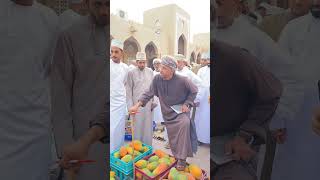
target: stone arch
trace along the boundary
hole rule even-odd
[[[137,55],[135,54],[141,50],[139,42],[132,36],[130,37],[124,41],[124,60],[123,58],[124,63],[127,63],[129,59],[130,60],[134,60],[136,56]]]
[[[195,52],[193,51],[190,56],[190,62],[191,64],[196,62]]]
[[[152,42],[150,42],[146,45],[145,50],[148,66],[148,67],[153,69],[154,71],[153,65],[153,61],[157,56],[158,54],[158,50],[155,44],[153,43],[155,42],[150,41]]]
[[[186,55],[186,46],[187,48],[186,43],[187,45],[186,39],[184,35],[185,34],[181,34],[181,35],[178,39],[178,54]]]
[[[201,60],[201,52],[199,52],[197,56],[197,60],[196,58],[197,64],[200,64]]]

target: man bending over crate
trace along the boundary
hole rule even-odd
[[[129,109],[130,114],[138,111],[139,107],[144,107],[147,103],[150,100],[156,95],[159,99],[163,117],[167,130],[171,149],[174,156],[178,161],[177,166],[177,170],[184,170],[186,163],[186,157],[193,157],[193,153],[197,152],[197,137],[194,123],[190,118],[190,108],[192,107],[198,91],[197,87],[189,80],[185,77],[176,74],[175,72],[177,67],[176,60],[170,56],[163,56],[161,60],[160,72],[161,73],[155,76],[148,90],[141,96],[136,104]]]

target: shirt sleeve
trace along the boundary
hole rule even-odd
[[[197,95],[198,91],[198,90],[197,86],[188,79],[186,77],[185,82],[185,84],[188,91],[188,95],[186,101],[185,100],[184,104],[189,106],[190,107],[194,106],[194,101]]]
[[[239,67],[244,80],[248,87],[248,92],[251,98],[249,107],[248,116],[247,120],[241,125],[240,129],[246,132],[251,133],[264,141],[266,138],[266,129],[277,108],[282,91],[282,86],[279,80],[273,76],[270,72],[266,71],[264,67],[254,58],[250,55],[244,51],[243,61],[240,63]]]
[[[154,77],[152,82],[148,90],[142,94],[138,101],[140,101],[142,103],[142,107],[144,107],[148,102],[149,101],[155,96],[153,95],[157,95],[156,91],[157,91],[156,87],[157,81],[157,77],[158,75]]]
[[[62,153],[62,149],[64,145],[74,143],[74,125],[72,115],[72,103],[74,75],[75,70],[74,65],[74,55],[71,47],[70,46],[70,41],[66,33],[61,33],[58,39],[57,44],[54,55],[50,77],[51,83],[52,122],[54,135],[56,143],[57,152],[61,157]]]

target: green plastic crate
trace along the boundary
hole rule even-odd
[[[115,167],[121,171],[121,172],[125,174],[130,174],[128,173],[133,172],[133,162],[126,163],[122,161],[121,160],[114,157],[114,153],[119,151],[120,149],[119,147],[118,149],[111,153],[110,158],[110,163],[111,167]],[[143,147],[147,146],[148,147],[148,151],[145,152],[136,157],[135,156],[134,162],[136,162],[141,159],[151,154],[152,154],[153,150],[152,146],[150,146],[146,144],[142,144]]]

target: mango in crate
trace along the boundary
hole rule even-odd
[[[139,169],[143,169],[147,167],[148,162],[145,160],[140,160],[135,163],[135,164]]]
[[[154,168],[153,174],[156,176],[160,174],[165,171],[168,167],[168,165],[164,163],[160,163],[158,167],[157,166],[155,170]]]
[[[174,157],[170,157],[169,159],[171,164],[173,164],[175,162],[175,158]]]
[[[196,165],[195,164],[191,164],[190,166],[189,164],[189,170],[193,177],[197,178],[195,179],[200,179],[202,176],[202,172],[201,168],[200,168]]]
[[[122,160],[122,161],[127,163],[131,161],[132,161],[132,156],[130,155],[126,155],[120,159]]]
[[[133,154],[134,151],[132,147],[126,147],[127,153],[129,154]]]
[[[179,174],[178,177],[179,180],[188,180],[188,179],[187,175],[183,174]]]
[[[159,157],[155,155],[151,157],[147,160],[150,162],[155,162],[159,161]]]
[[[141,171],[143,172],[150,177],[153,177],[154,175],[149,169],[145,168]]]
[[[171,160],[170,162],[169,158],[164,157],[159,159],[159,163],[164,163],[168,165],[168,166],[171,165]]]
[[[115,180],[115,178],[114,177],[110,177],[110,180]]]
[[[161,150],[155,150],[154,154],[155,152],[155,156],[156,155],[160,158],[165,157],[167,154]]]
[[[189,166],[186,166],[184,171],[188,173],[191,172],[189,170]]]
[[[121,147],[119,151],[120,155],[121,158],[125,156],[125,154],[126,156],[128,152],[127,151],[126,147]]]
[[[114,155],[115,158],[119,159],[120,157],[120,156],[119,152],[115,152]]]
[[[115,177],[115,172],[114,171],[110,171],[110,177]]]
[[[195,178],[189,173],[183,172],[179,172],[176,168],[172,168],[171,170],[170,168],[168,179],[171,180],[195,180]]]
[[[142,144],[135,144],[134,142],[134,148],[133,146],[134,150],[141,152],[143,152],[143,148]]]
[[[142,154],[138,151],[134,150],[134,156],[136,157]]]
[[[140,180],[141,178],[142,180],[142,174],[138,172],[136,172],[136,179]]]
[[[175,167],[174,167],[170,169],[168,177],[169,180],[178,180],[178,175],[180,174]]]
[[[182,174],[186,175],[187,179],[188,180],[196,180],[190,173],[182,172],[179,173]]]
[[[156,161],[154,162],[152,162],[147,165],[147,169],[149,169],[150,171],[154,171],[152,170],[156,169],[156,167],[160,164]]]

